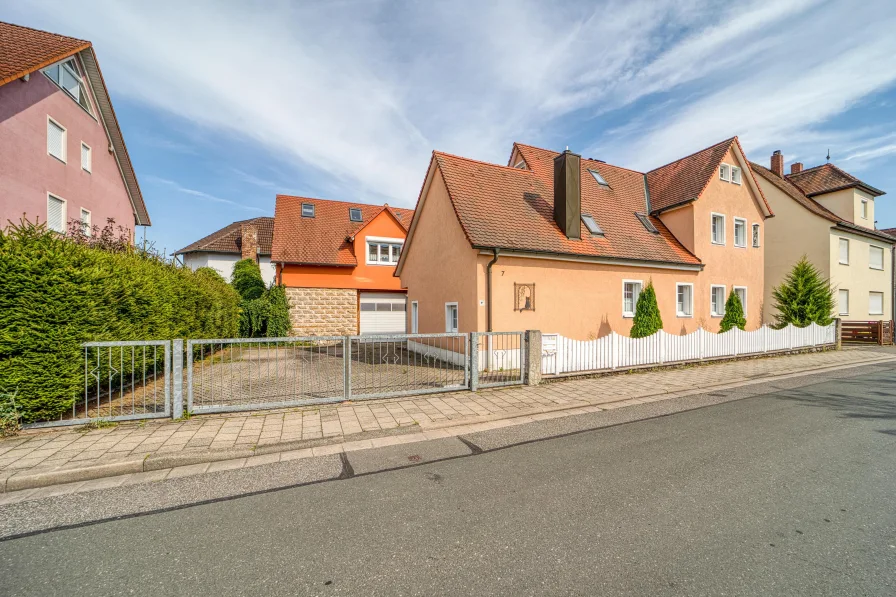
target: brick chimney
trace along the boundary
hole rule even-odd
[[[570,239],[581,239],[581,156],[568,150],[554,158],[554,218],[563,233]]]
[[[803,164],[800,162],[796,162],[791,165],[791,174],[795,174],[801,172],[803,169]]]
[[[783,177],[784,165],[784,158],[780,150],[775,150],[771,157],[771,165],[770,170],[774,173],[778,175],[779,177]]]
[[[254,224],[241,224],[241,259],[251,259],[257,262],[258,244],[258,235],[257,226]]]

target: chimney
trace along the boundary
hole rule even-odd
[[[771,171],[776,174],[780,177],[783,177],[784,161],[783,155],[780,150],[775,150],[771,157]]]
[[[254,224],[243,224],[241,227],[241,259],[251,259],[257,262],[258,242],[258,237],[257,226]]]
[[[571,152],[568,149],[554,159],[554,218],[563,233],[570,239],[581,239],[581,163],[581,156]]]
[[[803,169],[803,164],[800,162],[796,162],[791,165],[791,174],[795,174],[801,172]]]

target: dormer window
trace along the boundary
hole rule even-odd
[[[593,216],[586,214],[582,214],[581,219],[584,224],[590,233],[594,236],[603,236],[604,234],[601,228],[596,221]]]
[[[90,113],[90,105],[87,92],[82,77],[79,72],[76,61],[73,58],[46,68],[42,72],[62,89],[84,109]]]
[[[307,218],[315,218],[315,208],[314,204],[306,203],[302,203],[302,217]]]
[[[362,212],[360,208],[349,208],[350,221],[357,222],[362,222]]]
[[[589,171],[599,185],[603,187],[609,187],[607,182],[602,176],[602,175],[595,170],[589,170]]]

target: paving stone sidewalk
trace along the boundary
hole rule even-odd
[[[441,428],[473,424],[581,408],[601,410],[691,394],[714,388],[761,382],[777,376],[803,373],[834,367],[853,366],[896,359],[893,353],[863,350],[843,350],[704,364],[674,369],[646,370],[631,373],[555,381],[536,386],[460,392],[245,413],[197,416],[185,421],[155,421],[88,430],[73,428],[24,432],[14,437],[0,440],[0,492],[4,491],[5,481],[15,477],[41,475],[109,465],[111,474],[123,474],[113,466],[117,463],[132,463],[142,471],[151,469],[140,464],[151,458],[183,463],[219,460],[245,454],[268,454],[289,450],[313,448],[315,453],[331,452],[332,444],[351,442],[374,445],[396,442],[394,435],[424,433],[426,437],[438,437]]]

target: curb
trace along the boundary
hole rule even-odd
[[[702,394],[718,390],[737,388],[826,372],[849,369],[896,361],[895,355],[854,363],[820,367],[753,380],[704,386],[693,390],[657,392],[595,404],[581,402],[550,409],[536,409],[509,417],[479,417],[474,420],[454,420],[442,425],[429,426],[425,429],[415,425],[401,428],[406,431],[375,436],[364,434],[364,438],[350,439],[340,435],[342,441],[312,440],[297,440],[263,445],[255,448],[234,448],[209,452],[148,454],[144,457],[76,468],[20,474],[0,474],[0,494],[61,484],[88,481],[109,477],[227,461],[302,451],[312,456],[449,437],[484,430],[483,426],[503,427],[530,423],[538,416],[550,414],[558,417],[611,409],[653,401],[658,397],[676,398]],[[259,464],[276,461],[269,458],[259,458]]]

